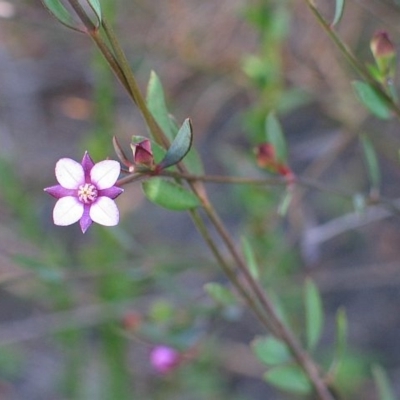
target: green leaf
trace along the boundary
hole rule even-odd
[[[224,306],[228,306],[236,304],[236,298],[229,289],[217,283],[212,282],[204,285],[204,289],[213,300],[217,303]]]
[[[285,138],[280,124],[274,113],[270,113],[266,119],[265,126],[267,138],[267,141],[272,144],[276,153],[276,157],[278,161],[282,163],[286,163],[287,159],[287,147]]]
[[[284,217],[287,213],[289,209],[289,207],[293,198],[293,192],[290,190],[286,190],[282,199],[279,205],[278,210],[278,215],[282,217]]]
[[[185,157],[184,164],[187,168],[190,173],[196,175],[204,175],[204,169],[203,164],[199,155],[193,145]],[[172,131],[174,132],[178,132],[178,127],[175,122],[176,121],[172,118],[171,117]]]
[[[152,178],[142,183],[142,187],[145,195],[151,202],[169,210],[180,211],[192,209],[198,207],[200,203],[197,197],[191,192],[176,183],[165,180],[161,178]]]
[[[320,338],[323,326],[324,317],[322,303],[319,291],[315,284],[309,279],[305,283],[304,289],[305,297],[306,325],[306,329],[307,345],[310,350],[314,349]]]
[[[361,141],[364,154],[366,162],[371,183],[372,187],[376,189],[379,188],[381,180],[381,176],[379,164],[376,152],[371,141],[366,135],[361,136]]]
[[[252,349],[257,358],[263,363],[269,366],[276,366],[291,361],[292,357],[290,352],[285,343],[280,340],[270,336],[266,337],[259,337],[254,340],[251,344]]]
[[[152,70],[150,77],[147,89],[147,105],[154,118],[169,140],[171,141],[174,139],[175,133],[166,104],[165,99],[164,91],[160,80],[156,73]]]
[[[100,26],[102,18],[102,13],[101,6],[99,2],[99,0],[86,0],[95,14],[97,18],[97,22],[96,27]]]
[[[72,17],[71,13],[64,7],[60,0],[42,0],[45,7],[49,10],[51,14],[55,17],[64,25],[74,30],[82,32],[84,31],[83,27],[76,19]]]
[[[392,116],[390,105],[372,86],[366,83],[359,81],[354,81],[352,84],[358,99],[372,114],[379,118],[384,119],[388,119]]]
[[[255,280],[259,280],[259,270],[255,256],[254,251],[248,239],[242,236],[241,241],[241,242],[245,260],[250,273]]]
[[[345,0],[336,0],[335,3],[335,11],[334,18],[331,24],[331,27],[334,27],[341,19],[343,15],[345,3]]]
[[[42,0],[45,7],[64,25],[74,30],[85,33],[86,30],[80,21],[72,16],[76,14],[73,12],[71,13],[63,4],[61,0]],[[86,0],[92,11],[93,11],[94,15],[87,15],[90,20],[96,19],[95,26],[99,28],[101,21],[102,17],[101,6],[98,0]]]
[[[335,350],[332,363],[330,369],[330,374],[336,377],[339,371],[341,365],[342,365],[346,355],[345,350],[346,352],[347,338],[347,319],[345,311],[342,307],[337,311],[336,318],[336,341]]]
[[[162,169],[167,168],[180,162],[188,153],[191,147],[193,138],[192,128],[191,124],[190,119],[186,119],[179,130],[176,136],[162,161],[160,162],[159,167]]]
[[[390,385],[389,380],[386,373],[382,367],[378,365],[374,365],[372,369],[373,377],[374,377],[374,381],[378,391],[379,400],[395,400],[396,398]]]
[[[295,366],[282,366],[278,367],[275,367],[271,369],[264,374],[264,379],[269,383],[280,389],[285,390],[292,393],[306,395],[312,393],[312,387],[310,381],[304,373],[299,367]]]

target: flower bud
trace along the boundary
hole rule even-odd
[[[275,151],[272,145],[267,143],[263,143],[256,147],[255,150],[257,164],[260,168],[275,169],[277,162],[276,163],[276,158]]]
[[[134,311],[130,311],[124,314],[121,323],[122,321],[122,326],[127,330],[131,332],[133,332],[137,331],[140,327],[142,323],[142,318],[140,314]]]
[[[177,367],[180,363],[182,359],[180,353],[174,349],[170,347],[162,345],[154,347],[150,354],[150,360],[151,364],[156,371],[162,374],[168,373]]]
[[[149,139],[144,139],[136,143],[132,143],[131,146],[133,153],[134,165],[144,166],[150,169],[154,168],[154,158],[153,153],[151,147],[151,143]]]
[[[255,149],[256,158],[257,164],[260,168],[264,168],[274,173],[276,173],[286,178],[291,183],[294,179],[294,175],[290,168],[287,164],[278,161],[274,147],[269,143],[263,143],[258,146]]]
[[[395,64],[396,52],[395,48],[389,37],[388,33],[385,31],[379,31],[374,34],[370,43],[371,51],[374,57],[379,70],[385,78],[393,77],[395,68]]]

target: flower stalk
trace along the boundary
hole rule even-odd
[[[333,400],[333,399],[317,365],[303,348],[290,330],[280,319],[271,299],[266,292],[251,274],[242,256],[237,249],[233,240],[208,198],[203,182],[199,180],[187,180],[189,186],[193,192],[199,199],[206,215],[213,225],[221,238],[234,262],[235,268],[225,258],[212,237],[198,211],[194,210],[190,211],[194,223],[223,270],[244,299],[248,306],[255,314],[266,329],[286,343],[298,363],[308,376],[317,396],[321,400]],[[104,41],[99,28],[87,16],[77,0],[68,0],[87,30],[87,34],[92,38],[121,83],[139,109],[156,142],[165,148],[169,148],[169,141],[149,110],[144,99],[124,53],[113,31],[104,18],[101,19],[101,26],[109,43]],[[84,184],[92,184],[95,188],[82,188],[83,182],[80,175],[72,187],[65,187],[71,189],[86,190],[83,194],[74,194],[74,205],[80,210],[67,220],[68,221],[83,219],[82,231],[87,229],[92,220],[99,220],[95,211],[92,216],[91,210],[96,210],[95,202],[97,193],[93,189],[107,189],[112,187],[115,192],[109,193],[105,196],[111,202],[121,185],[140,178],[141,174],[132,174],[116,183],[107,181],[107,187],[101,185],[97,187],[98,181],[96,176],[85,180]],[[184,163],[180,162],[177,166],[180,174],[188,176],[188,171]],[[50,194],[59,194],[58,190],[47,189]],[[114,216],[109,224],[114,224],[116,220]],[[62,186],[64,181],[57,176],[59,182]],[[83,167],[86,177],[88,171]],[[88,211],[87,203],[92,206]],[[60,197],[67,195],[64,191]],[[76,205],[79,202],[86,205]],[[179,175],[173,178],[179,179]]]

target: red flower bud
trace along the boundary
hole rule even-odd
[[[370,43],[370,48],[380,72],[386,77],[391,77],[394,75],[395,67],[396,50],[388,35],[387,31],[377,31],[374,35]]]
[[[276,173],[286,178],[289,183],[293,182],[294,178],[294,174],[288,165],[277,160],[275,150],[273,146],[269,143],[263,143],[258,146],[255,149],[256,158],[257,164],[260,168],[264,168],[274,173]]]
[[[151,169],[154,167],[154,158],[151,147],[151,143],[149,139],[145,139],[137,143],[132,143],[131,146],[133,152],[134,164],[147,167]]]

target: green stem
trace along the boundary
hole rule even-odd
[[[195,225],[216,259],[225,274],[257,317],[264,327],[268,329],[272,333],[276,335],[277,333],[277,328],[270,322],[268,318],[260,308],[253,296],[244,288],[235,272],[229,264],[224,258],[220,252],[199,214],[196,210],[191,210],[190,213]]]
[[[273,303],[267,294],[251,274],[245,262],[239,253],[237,252],[236,247],[224,225],[211,205],[205,207],[206,213],[217,230],[235,261],[239,269],[250,288],[268,316],[269,321],[276,329],[275,334],[287,344],[298,363],[303,369],[310,379],[315,390],[321,400],[334,400],[320,375],[318,367],[310,357],[304,350],[296,338],[288,327],[284,325],[276,311]]]
[[[301,347],[291,331],[282,323],[270,299],[258,283],[254,280],[241,256],[237,251],[235,245],[228,232],[209,201],[202,182],[196,181],[188,181],[190,187],[200,200],[202,204],[206,214],[218,232],[236,263],[238,269],[246,282],[241,281],[234,271],[222,256],[204,224],[197,213],[191,213],[194,222],[219,263],[234,285],[245,299],[248,305],[256,314],[267,329],[272,329],[275,334],[287,343],[296,359],[310,379],[320,400],[333,400],[319,373],[317,366],[309,356]],[[165,147],[169,146],[169,142],[148,109],[123,51],[113,31],[103,18],[102,26],[112,48],[112,52],[101,39],[96,29],[87,31],[92,37],[96,44],[100,45],[100,49],[115,72],[117,76],[137,105],[143,116],[156,141]],[[181,173],[187,174],[188,172],[184,164],[180,163],[178,167]],[[248,294],[250,289],[253,295]]]
[[[129,63],[122,48],[121,47],[113,30],[103,17],[102,24],[105,33],[111,45],[120,68],[125,78],[132,98],[141,112],[153,136],[157,143],[165,147],[168,147],[169,143],[163,132],[155,120],[148,108],[133,74]]]

